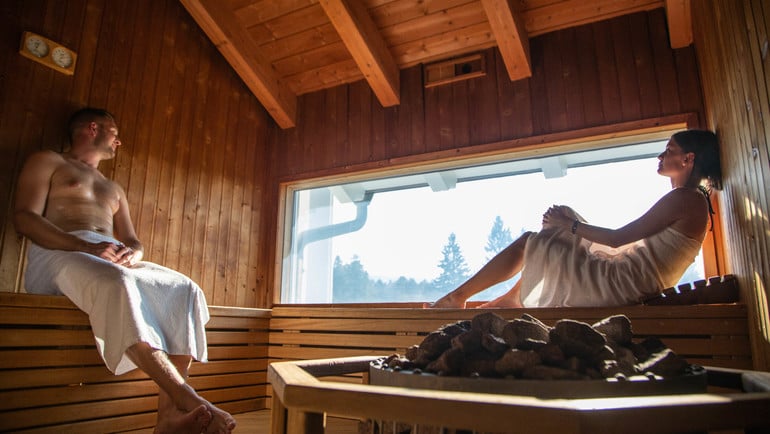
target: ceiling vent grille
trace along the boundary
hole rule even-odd
[[[482,53],[472,55],[440,62],[425,65],[425,87],[427,88],[486,75],[486,62]]]

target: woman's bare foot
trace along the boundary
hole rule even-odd
[[[154,430],[154,434],[199,434],[205,430],[210,424],[212,420],[212,414],[206,405],[201,405],[189,412],[185,412],[176,408],[165,411],[163,415],[159,415],[158,424]]]
[[[236,422],[232,415],[209,403],[208,408],[212,415],[212,419],[206,430],[205,429],[206,434],[229,434],[236,428]]]
[[[423,308],[466,308],[466,300],[458,298],[455,294],[451,292],[446,295],[438,300],[432,303],[424,303]]]
[[[523,306],[518,298],[512,297],[508,294],[504,294],[504,295],[497,298],[488,302],[482,304],[477,307],[479,308],[522,308]]]

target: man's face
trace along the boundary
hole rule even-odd
[[[114,158],[116,153],[117,147],[121,145],[118,135],[118,129],[114,120],[108,118],[96,123],[97,134],[94,140],[94,146],[104,152],[105,158]]]

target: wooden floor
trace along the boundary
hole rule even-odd
[[[236,433],[251,434],[270,434],[270,422],[271,414],[269,409],[233,415],[236,417],[237,424]],[[358,434],[358,421],[346,419],[329,417],[327,421],[326,433],[332,434]],[[122,433],[125,434],[152,434],[153,429],[149,428],[148,429],[138,430]]]

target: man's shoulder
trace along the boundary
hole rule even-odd
[[[65,160],[62,154],[49,150],[40,150],[42,151],[37,151],[29,155],[27,159],[28,162],[33,162],[41,164],[53,164],[64,163]]]

